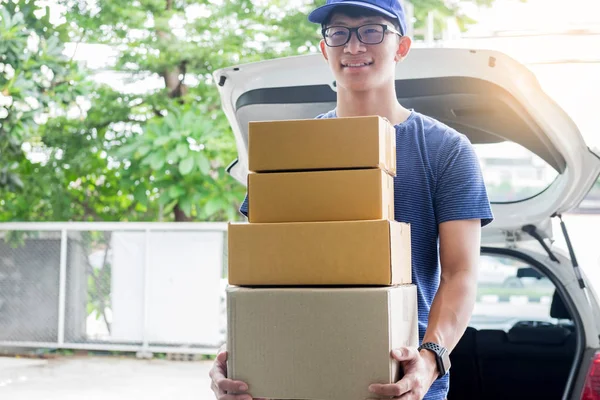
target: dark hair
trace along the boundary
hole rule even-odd
[[[381,17],[393,25],[396,30],[400,30],[400,27],[398,21],[380,13],[374,10],[371,10],[359,7],[347,6],[338,6],[331,12],[329,14],[322,24],[322,28],[325,28],[330,22],[334,14],[340,14],[350,18],[370,17],[374,17],[376,16]]]

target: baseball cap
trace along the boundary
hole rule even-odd
[[[362,8],[379,12],[381,14],[398,21],[400,29],[400,33],[404,35],[406,30],[405,12],[399,0],[327,0],[326,4],[314,10],[309,14],[308,19],[310,22],[322,24],[336,7],[345,6],[349,6]]]

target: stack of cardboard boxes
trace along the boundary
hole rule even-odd
[[[368,391],[370,383],[392,383],[399,379],[399,364],[390,357],[390,349],[418,344],[416,288],[411,282],[411,246],[409,225],[394,221],[395,130],[387,120],[375,116],[368,117],[262,122],[250,123],[249,132],[248,223],[233,223],[229,225],[228,316],[228,376],[248,383],[250,395],[272,399],[355,400],[373,397]]]

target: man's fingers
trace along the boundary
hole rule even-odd
[[[216,379],[215,382],[218,388],[223,391],[226,392],[238,393],[242,393],[247,392],[248,388],[247,384],[241,381],[235,381],[230,379],[224,378]]]
[[[416,359],[419,355],[417,348],[411,347],[401,347],[403,348],[393,349],[391,352],[391,356],[395,359],[399,361],[407,361],[411,360]]]
[[[254,400],[250,394],[246,393],[248,389],[248,385],[244,382],[230,379],[227,378],[227,356],[228,356],[225,345],[220,348],[215,361],[209,373],[212,381],[211,387],[216,396],[217,400]]]
[[[221,400],[253,400],[252,397],[248,394],[239,394],[235,395],[231,394],[223,394],[216,399]]]
[[[386,400],[420,400],[419,398],[414,395],[412,391],[408,392],[407,392],[400,396],[396,397],[387,397]],[[365,400],[383,400],[380,398],[369,398]]]
[[[214,380],[225,378],[225,377],[219,365],[218,364],[214,364],[212,368],[209,371],[209,376],[213,382]]]
[[[392,397],[386,396],[386,400],[422,400],[417,397],[413,391],[409,391],[399,396],[394,396]],[[369,398],[365,400],[382,400],[381,396],[378,398]]]
[[[384,396],[399,397],[406,393],[410,391],[407,382],[401,381],[395,384],[373,384],[369,386],[369,391],[375,394],[380,396]]]
[[[222,352],[217,355],[216,360],[213,364],[213,367],[209,370],[209,375],[212,381],[217,381],[223,379],[227,377],[227,366],[226,362],[227,358],[227,352]]]
[[[227,346],[227,343],[226,342],[222,344],[219,348],[217,352],[217,354],[222,352],[226,350]]]
[[[227,360],[227,351],[223,350],[221,351],[219,351],[216,358],[219,363],[225,363]]]

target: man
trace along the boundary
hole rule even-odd
[[[449,390],[448,359],[443,357],[444,352],[451,352],[465,331],[474,307],[481,232],[481,227],[491,222],[493,218],[478,161],[471,144],[465,136],[429,117],[405,108],[398,102],[395,90],[395,66],[408,55],[412,40],[405,35],[404,11],[398,0],[328,0],[326,5],[315,10],[309,16],[309,20],[322,25],[323,38],[319,48],[335,76],[337,87],[337,105],[335,109],[317,118],[326,118],[379,115],[395,124],[397,147],[397,175],[395,179],[395,220],[411,223],[413,283],[417,286],[420,347],[395,349],[390,356],[399,362],[404,373],[400,381],[393,384],[373,384],[368,388],[374,395],[413,400],[444,400]],[[214,392],[219,400],[249,400],[247,383],[226,379],[226,352],[220,352],[211,371]],[[247,216],[247,197],[240,210]]]

